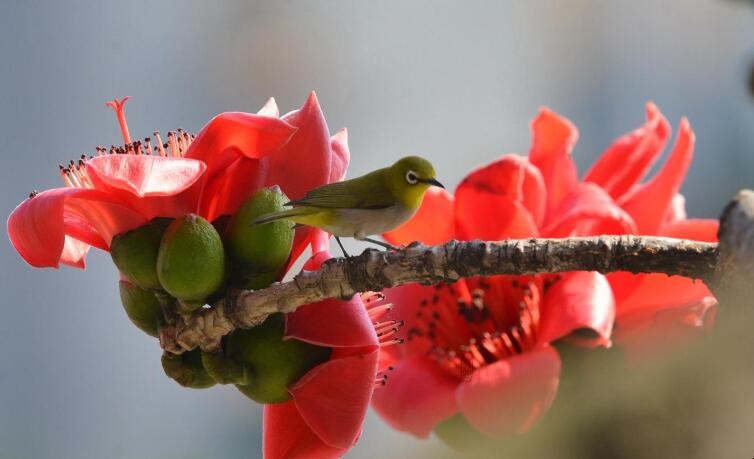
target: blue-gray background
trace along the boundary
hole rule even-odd
[[[130,130],[136,137],[179,127],[197,131],[214,113],[230,110],[254,111],[270,96],[275,96],[283,112],[299,107],[310,90],[316,90],[332,131],[348,126],[352,156],[350,176],[382,166],[409,152],[432,157],[442,180],[453,187],[468,170],[505,152],[527,152],[530,139],[528,122],[542,104],[569,116],[581,130],[575,157],[582,173],[612,138],[642,123],[644,102],[653,99],[674,123],[686,114],[697,132],[697,154],[684,189],[691,215],[715,217],[734,190],[754,183],[754,104],[745,91],[746,73],[754,61],[754,9],[743,3],[721,0],[544,1],[540,2],[356,1],[112,2],[2,1],[0,8],[0,97],[1,212],[6,216],[31,190],[60,186],[56,165],[100,145],[119,142],[116,120],[102,102],[117,96],[134,96],[128,107]],[[2,269],[0,280],[0,458],[246,458],[259,456],[261,409],[228,387],[199,391],[183,390],[162,375],[157,343],[139,332],[127,320],[117,300],[117,275],[106,253],[92,252],[87,270],[35,270],[25,265],[8,242],[0,245]],[[445,451],[435,440],[421,442],[394,432],[370,412],[361,441],[348,457],[395,457]]]

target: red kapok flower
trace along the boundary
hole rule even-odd
[[[219,216],[233,213],[256,190],[265,186],[278,185],[290,199],[300,198],[309,190],[324,184],[342,180],[349,162],[346,130],[342,129],[331,138],[324,116],[313,91],[302,107],[280,117],[277,105],[272,97],[257,114],[230,112],[221,114],[212,119],[197,136],[186,154],[187,158],[199,159],[207,164],[208,169],[203,178],[203,185],[198,205],[199,213],[211,221]],[[295,260],[302,253],[310,234],[309,228],[300,228],[297,233],[291,260]]]
[[[406,320],[406,345],[385,352],[395,366],[389,385],[374,396],[375,409],[395,428],[426,437],[440,422],[460,412],[467,423],[488,436],[526,431],[547,411],[556,394],[561,359],[550,343],[581,329],[592,329],[597,337],[585,338],[593,344],[609,344],[615,316],[619,331],[661,316],[664,327],[671,323],[699,326],[698,318],[712,302],[706,288],[687,279],[660,275],[628,276],[621,273],[605,276],[592,272],[575,272],[554,276],[497,276],[462,280],[450,286],[426,287],[411,285],[388,290],[387,297],[396,307],[396,313]],[[498,239],[536,237],[562,237],[607,234],[654,234],[712,241],[717,227],[713,221],[686,220],[678,190],[692,157],[693,135],[686,120],[682,120],[678,141],[664,168],[649,182],[638,184],[661,152],[670,132],[668,124],[653,104],[647,104],[648,121],[643,127],[617,140],[580,183],[570,154],[579,134],[569,121],[544,108],[532,123],[534,138],[529,156],[508,155],[467,175],[453,195],[441,190],[429,190],[415,218],[384,237],[395,245],[417,240],[434,245],[452,239]],[[635,313],[636,322],[627,321]],[[671,315],[660,311],[679,311]]]
[[[32,194],[13,211],[7,221],[8,234],[12,243],[21,256],[31,265],[37,267],[58,267],[60,263],[83,268],[90,245],[108,251],[113,236],[139,226],[158,216],[173,217],[193,211],[195,205],[188,191],[207,169],[203,162],[181,157],[192,138],[187,134],[169,134],[169,143],[164,147],[161,142],[153,149],[150,138],[131,143],[124,112],[126,98],[108,103],[116,112],[126,144],[122,147],[97,147],[95,157],[83,155],[78,161],[71,161],[68,166],[60,165],[60,174],[66,186]]]
[[[266,405],[264,411],[264,454],[267,459],[298,457],[317,457],[322,458],[339,457],[355,444],[361,431],[361,426],[374,389],[383,381],[378,370],[380,348],[399,342],[393,336],[400,325],[394,321],[380,321],[391,306],[380,302],[381,296],[374,294],[365,294],[346,301],[331,299],[303,306],[286,316],[286,336],[317,345],[333,348],[329,360],[315,367],[288,389],[293,399],[284,403]],[[318,269],[323,261],[331,257],[327,249],[328,236],[320,230],[314,229],[312,235],[314,255],[303,269],[312,270]]]
[[[343,129],[331,139],[316,97],[312,94],[301,109],[279,118],[272,98],[259,114],[223,113],[211,120],[196,137],[182,130],[168,133],[166,141],[155,131],[156,146],[149,137],[141,141],[131,141],[124,110],[125,98],[108,103],[116,112],[125,144],[121,147],[97,148],[94,157],[83,156],[66,167],[60,166],[60,172],[66,187],[34,193],[14,210],[8,218],[7,227],[12,244],[28,263],[36,267],[56,267],[61,263],[84,268],[85,255],[91,245],[107,251],[113,236],[137,227],[156,217],[174,217],[193,212],[213,221],[218,216],[235,212],[242,202],[261,187],[277,184],[291,197],[303,193],[303,187],[313,187],[341,179],[348,164],[347,137]],[[301,231],[294,245],[293,260],[300,254],[308,243],[307,232]]]

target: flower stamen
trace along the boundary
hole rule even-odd
[[[157,142],[154,148],[150,136],[142,140],[131,141],[124,110],[125,102],[131,98],[127,96],[119,100],[115,99],[105,103],[115,111],[125,143],[121,146],[111,145],[109,149],[102,146],[96,146],[94,156],[82,155],[78,161],[71,160],[68,166],[59,165],[61,179],[67,187],[88,188],[95,188],[93,183],[87,172],[86,162],[93,157],[118,154],[141,155],[155,155],[177,157],[182,157],[188,149],[196,136],[178,128],[177,133],[170,131],[168,135],[168,142],[164,144],[158,131],[153,131]]]
[[[448,308],[452,300],[438,301],[438,295],[435,291],[426,299],[420,301],[415,324],[407,334],[408,340],[417,337],[427,339],[431,344],[429,356],[449,373],[461,379],[467,378],[473,371],[505,358],[520,354],[536,346],[539,321],[540,286],[534,281],[522,282],[518,279],[487,279],[481,278],[467,281],[477,287],[470,291],[460,284],[457,289],[446,285],[440,287],[453,295],[457,295],[455,310]]]
[[[111,107],[115,112],[120,128],[123,139],[125,144],[131,144],[131,139],[126,120],[125,113],[125,104],[130,98],[130,96],[126,96],[119,100],[117,98],[111,101],[106,102],[106,106]]]

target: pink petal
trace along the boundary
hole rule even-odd
[[[397,228],[383,235],[388,242],[395,245],[406,245],[417,240],[428,245],[441,244],[454,238],[454,222],[453,218],[454,206],[454,196],[441,188],[430,188],[425,195],[418,211],[410,220]]]
[[[587,236],[605,234],[628,234],[635,233],[636,227],[630,216],[619,207],[606,192],[593,183],[579,183],[574,189],[551,214],[551,223],[542,230],[542,234],[549,237]]]
[[[670,126],[667,120],[652,102],[648,102],[646,106],[646,121],[643,126],[617,139],[602,155],[585,176],[584,181],[595,183],[607,191],[614,199],[618,199],[645,176],[662,151],[670,135]]]
[[[460,384],[456,393],[456,398],[460,411],[471,425],[484,434],[491,436],[526,432],[541,418],[551,405],[557,393],[561,365],[558,353],[549,345],[485,366],[473,373],[470,380]]]
[[[692,160],[694,145],[694,134],[688,121],[684,117],[680,124],[679,132],[675,146],[663,168],[648,182],[638,186],[622,198],[621,205],[627,213],[631,215],[636,223],[639,234],[656,234],[669,210],[674,198],[679,190]]]
[[[531,128],[533,132],[533,144],[529,154],[530,162],[538,167],[544,180],[547,191],[547,212],[553,210],[565,196],[569,194],[577,182],[577,172],[571,156],[572,150],[578,139],[578,132],[575,126],[567,119],[546,108],[542,108],[536,118],[532,121]]]
[[[717,242],[717,236],[720,222],[716,219],[688,219],[665,224],[660,230],[659,235],[668,237],[710,242]]]
[[[660,309],[698,302],[704,298],[711,295],[706,285],[702,282],[679,276],[668,276],[664,274],[650,274],[632,275],[625,273],[615,273],[608,276],[616,297],[617,314],[620,321],[625,315],[640,311],[654,311]],[[692,219],[667,224],[661,228],[659,235],[669,237],[688,239],[710,242],[716,242],[719,221],[711,219]]]
[[[524,205],[516,200],[506,196],[493,194],[483,190],[469,186],[458,186],[455,197],[455,229],[456,237],[461,240],[471,240],[475,239],[490,240],[499,240],[511,238],[518,238],[537,237],[539,232],[533,218]]]
[[[96,185],[101,183],[118,190],[122,190],[138,197],[155,196],[171,196],[176,195],[185,190],[196,182],[207,169],[203,162],[191,159],[141,155],[108,155],[91,158],[86,164],[87,172]]]
[[[293,313],[286,315],[286,338],[292,338],[318,345],[330,347],[349,347],[378,346],[377,335],[358,294],[349,301],[330,299],[302,306]]]
[[[420,324],[418,316],[421,302],[431,297],[436,293],[443,296],[442,301],[451,301],[443,295],[443,291],[436,291],[434,287],[417,284],[408,284],[398,287],[390,288],[383,291],[385,295],[385,302],[393,305],[390,317],[405,321],[403,326],[395,337],[404,339],[404,343],[399,346],[392,346],[387,348],[393,353],[403,356],[424,355],[432,344],[427,339],[414,334]]]
[[[316,187],[327,183],[330,179],[330,170],[332,161],[331,142],[326,122],[315,94],[312,92],[301,109],[284,115],[282,120],[299,129],[293,137],[277,154],[270,156],[269,161],[269,173],[267,185],[279,185],[290,199],[298,199],[304,196],[306,192]]]
[[[70,266],[85,269],[85,258],[91,245],[85,243],[66,235],[63,250],[60,257],[60,263]]]
[[[614,272],[606,275],[606,277],[611,286],[616,304],[617,305],[624,300],[641,281],[641,276],[626,272]]]
[[[663,219],[663,225],[670,223],[681,221],[687,219],[687,215],[685,207],[685,197],[679,193],[674,196],[668,209]]]
[[[258,159],[278,152],[289,141],[296,131],[296,127],[283,120],[273,117],[240,112],[225,112],[216,116],[205,125],[191,144],[184,157],[204,161],[212,169],[212,157],[228,149],[232,149],[238,154],[250,158]]]
[[[471,172],[461,183],[457,189],[469,187],[492,194],[505,196],[522,203],[531,215],[537,225],[542,223],[545,212],[546,191],[544,181],[539,169],[530,163],[527,158],[512,154],[504,156],[498,160]]]
[[[316,228],[312,228],[311,231],[310,242],[311,240],[312,253],[316,255],[321,252],[326,252],[327,257],[311,265],[309,269],[319,269],[322,263],[333,256],[329,253],[329,244],[330,234],[320,229]]]
[[[342,358],[334,358],[312,369],[289,389],[300,414],[312,431],[327,444],[339,448],[346,449],[352,446],[358,438],[361,428],[374,388],[379,353],[378,348],[366,352]]]
[[[711,295],[710,291],[702,281],[696,281],[682,276],[668,276],[664,274],[641,274],[639,279],[626,297],[616,303],[616,320],[619,324],[625,315],[643,310],[652,311],[674,307],[699,301]]]
[[[341,181],[345,178],[346,172],[350,159],[350,153],[348,145],[348,136],[346,128],[343,128],[331,137],[331,141],[332,161],[330,171],[329,183]]]
[[[206,179],[198,207],[198,214],[211,221],[222,215],[234,214],[247,198],[263,187],[265,176],[265,169],[259,160],[252,159],[238,155],[233,162],[227,165],[219,172]]]
[[[615,304],[611,288],[605,276],[595,272],[578,271],[563,274],[561,279],[554,284],[545,293],[539,332],[537,338],[540,344],[550,343],[580,329],[590,329],[596,332],[601,338],[594,344],[609,345],[615,314]]]
[[[66,248],[66,235],[75,231],[75,226],[86,226],[80,229],[82,233],[93,233],[108,246],[114,235],[139,226],[147,222],[143,216],[117,202],[109,195],[98,190],[71,188],[59,188],[45,191],[19,204],[10,215],[7,222],[8,233],[12,244],[23,258],[31,265],[37,267],[58,267],[62,257],[67,261],[74,262],[75,256],[71,251],[72,247]],[[82,265],[83,261],[77,261],[75,265]]]
[[[310,429],[299,413],[294,402],[290,402],[268,405],[264,405],[263,449],[264,459],[289,459],[293,458],[310,459],[323,459],[340,457],[345,453],[345,449],[336,448],[326,444]]]
[[[317,228],[304,226],[296,227],[291,254],[284,272],[289,272],[290,270],[305,250],[311,246],[313,254],[304,266],[304,269],[311,271],[319,269],[322,263],[333,256],[328,252],[330,235]]]
[[[271,117],[275,118],[279,118],[279,110],[275,100],[273,97],[270,97],[265,104],[257,113],[257,115]]]
[[[397,363],[389,374],[386,385],[377,389],[372,397],[372,405],[376,412],[393,428],[402,432],[407,432],[418,437],[427,438],[437,424],[456,413],[455,391],[459,382],[447,374],[434,362],[424,355],[417,355]]]
[[[695,281],[686,277],[676,276],[668,276],[664,274],[645,274],[633,275],[625,273],[615,273],[608,276],[616,297],[618,319],[637,311],[647,310],[651,311],[683,304],[695,303],[711,295],[706,285],[701,281]],[[717,233],[719,221],[711,219],[692,219],[666,224],[660,231],[658,235],[675,238],[711,242],[717,241]]]

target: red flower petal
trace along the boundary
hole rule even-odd
[[[70,266],[85,269],[85,258],[88,251],[91,246],[83,242],[77,240],[67,235],[66,234],[63,250],[60,257],[60,263]]]
[[[456,237],[461,240],[471,240],[475,239],[490,240],[500,240],[510,238],[538,237],[538,229],[531,215],[523,204],[509,197],[490,193],[471,186],[459,186],[456,192],[455,201],[455,227]]]
[[[345,449],[351,447],[358,438],[374,387],[378,361],[379,350],[375,348],[370,351],[342,358],[334,358],[312,369],[293,386],[289,390],[302,417],[315,434],[326,443],[332,446]],[[333,314],[333,318],[337,320],[338,316]]]
[[[348,145],[348,136],[346,128],[343,128],[331,137],[331,141],[332,161],[328,183],[338,182],[344,179],[350,159],[350,153]]]
[[[297,129],[284,120],[273,117],[240,112],[226,112],[216,116],[205,125],[191,144],[184,157],[204,161],[212,169],[212,157],[228,149],[232,149],[240,155],[250,158],[258,159],[279,151],[291,138]]]
[[[685,206],[685,197],[679,193],[674,196],[668,209],[663,219],[663,225],[679,221],[686,220],[687,216]]]
[[[95,157],[86,162],[86,167],[90,177],[95,183],[99,182],[117,190],[122,190],[138,197],[155,196],[174,196],[185,190],[195,183],[205,171],[206,167],[203,162],[191,159],[163,157],[146,155],[109,155]]]
[[[664,274],[643,274],[626,297],[616,304],[616,320],[620,323],[625,315],[643,310],[654,311],[662,309],[675,307],[696,302],[711,295],[710,291],[702,281],[696,281],[682,276],[668,276]]]
[[[615,273],[608,276],[616,294],[618,319],[622,319],[625,315],[644,310],[651,311],[693,303],[700,301],[704,298],[711,295],[706,285],[702,282],[679,276],[668,276],[664,274],[652,274],[632,275],[624,273]],[[658,234],[662,236],[712,242],[716,242],[719,221],[711,219],[692,219],[666,224]]]
[[[330,178],[331,158],[331,142],[328,128],[315,94],[312,92],[301,109],[284,115],[282,120],[297,128],[296,133],[286,145],[276,154],[269,157],[269,174],[267,185],[279,185],[290,199],[298,199],[304,196],[306,192],[318,186],[328,183]]]
[[[496,195],[506,196],[523,204],[529,212],[537,225],[542,223],[545,211],[546,192],[543,178],[539,170],[525,158],[518,155],[504,155],[498,160],[471,172],[461,183],[458,188],[470,187]]]
[[[257,113],[257,115],[271,117],[275,118],[279,118],[279,110],[275,100],[273,97],[270,97],[265,104]]]
[[[579,183],[574,189],[551,214],[551,223],[542,230],[542,234],[548,237],[586,236],[604,234],[628,234],[636,232],[636,228],[631,217],[618,206],[607,193],[596,185],[591,183]]]
[[[212,177],[208,177],[202,190],[198,209],[198,213],[210,221],[222,215],[234,214],[247,198],[263,187],[265,171],[259,160],[250,159],[243,156],[238,156],[231,163],[222,168],[222,172],[216,173]]]
[[[550,407],[555,397],[558,387],[561,363],[557,352],[549,345],[485,366],[473,373],[470,380],[459,385],[456,396],[459,409],[469,423],[482,433],[491,436],[525,432],[533,426]]]
[[[716,219],[688,219],[665,224],[660,231],[658,235],[675,238],[679,238],[710,242],[716,242],[720,222]]]
[[[670,135],[670,126],[667,120],[652,102],[648,102],[646,106],[646,121],[643,126],[617,139],[601,156],[586,175],[584,181],[596,183],[610,194],[616,200],[624,194],[635,184],[643,178],[662,151]]]
[[[82,232],[95,232],[107,246],[115,234],[140,226],[147,221],[143,216],[114,201],[111,196],[98,190],[71,188],[59,188],[45,191],[21,203],[10,215],[7,222],[8,233],[12,244],[23,258],[31,265],[37,267],[58,267],[65,248],[65,235],[73,232],[71,227],[86,225]],[[70,246],[64,258],[68,261],[73,261]],[[83,261],[76,264],[82,265]]]
[[[437,294],[441,297],[439,301],[456,301],[445,296],[446,289],[437,290],[432,286],[426,286],[414,283],[384,290],[385,302],[393,305],[391,316],[404,321],[404,326],[400,328],[397,337],[404,339],[404,343],[399,346],[388,347],[389,352],[397,354],[403,357],[425,354],[432,344],[425,337],[412,335],[412,331],[416,328],[419,320],[417,316],[421,302]]]
[[[578,132],[576,128],[570,121],[546,108],[542,108],[536,118],[532,121],[531,128],[533,132],[533,144],[529,154],[530,161],[540,169],[547,191],[547,208],[548,212],[554,209],[565,196],[569,194],[577,182],[577,172],[570,153],[578,139]]]
[[[601,338],[594,344],[609,345],[611,333],[615,316],[615,303],[610,285],[604,276],[595,272],[578,271],[564,274],[561,280],[557,282],[545,293],[539,332],[537,338],[539,343],[543,344],[552,342],[569,334],[574,331],[587,328],[595,331]]]
[[[345,449],[336,448],[326,444],[309,428],[299,413],[293,401],[269,405],[264,405],[263,450],[265,459],[289,459],[293,458],[310,459],[323,459],[339,457],[345,453]]]
[[[407,432],[419,437],[426,438],[438,423],[458,412],[455,400],[455,390],[459,382],[452,378],[434,362],[424,355],[418,355],[402,361],[394,366],[388,377],[386,385],[376,390],[373,395],[372,404],[375,410],[391,427],[399,431]]]
[[[678,192],[692,160],[694,145],[694,134],[688,121],[684,117],[680,123],[679,134],[674,148],[663,168],[647,183],[637,186],[622,199],[621,205],[633,218],[640,234],[656,234],[662,223],[674,198]]]
[[[382,235],[389,243],[396,245],[405,245],[415,241],[419,241],[428,245],[440,244],[454,238],[454,222],[453,218],[454,206],[454,197],[444,189],[436,188],[430,188],[425,195],[418,211],[411,219],[395,229]]]
[[[286,338],[292,338],[318,345],[330,347],[349,347],[378,346],[377,337],[372,324],[368,317],[364,306],[359,297],[355,297],[348,301],[330,299],[302,306],[292,313],[286,316]]]

